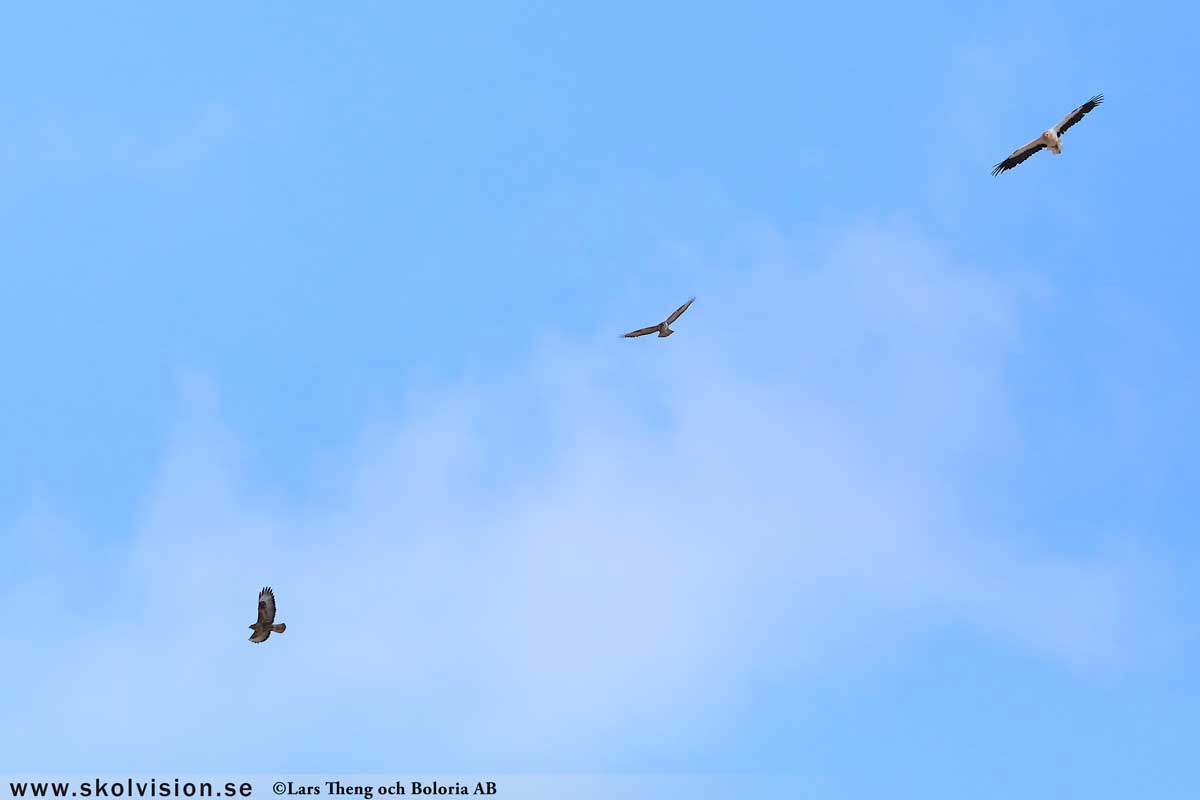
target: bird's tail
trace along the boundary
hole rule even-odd
[[[286,629],[286,624],[282,623],[272,624],[272,631],[276,633],[283,633]]]

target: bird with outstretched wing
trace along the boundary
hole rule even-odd
[[[283,623],[275,623],[276,611],[276,603],[272,588],[267,586],[260,591],[258,598],[257,622],[249,626],[253,632],[249,639],[250,642],[259,643],[266,641],[272,632],[283,633],[287,626]]]
[[[1043,132],[1039,137],[1014,151],[1009,157],[994,166],[992,175],[998,175],[1017,166],[1039,151],[1048,148],[1055,156],[1062,152],[1060,137],[1070,128],[1076,124],[1088,113],[1104,101],[1103,94],[1098,94],[1068,114],[1053,127]]]
[[[670,327],[690,306],[694,301],[696,297],[692,297],[686,302],[674,311],[666,320],[653,326],[643,328],[624,334],[622,338],[632,338],[657,333],[659,338],[665,338],[675,333]]]

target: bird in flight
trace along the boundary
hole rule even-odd
[[[1076,108],[1054,126],[1046,130],[1036,139],[1016,150],[1007,158],[995,166],[992,171],[993,177],[1013,168],[1044,148],[1049,148],[1054,155],[1061,154],[1061,146],[1060,137],[1071,127],[1077,123],[1089,112],[1103,102],[1103,94],[1098,94],[1082,105]]]
[[[258,598],[257,622],[248,627],[254,631],[249,639],[250,642],[259,643],[266,641],[272,632],[283,633],[287,626],[283,623],[274,623],[276,612],[275,598],[271,587],[264,587],[260,592]]]
[[[659,338],[665,338],[675,333],[669,326],[677,320],[687,309],[694,302],[695,298],[693,297],[677,309],[664,321],[653,326],[643,328],[624,334],[622,338],[629,338],[638,337],[654,333],[657,333]]]

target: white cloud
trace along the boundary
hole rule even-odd
[[[17,673],[34,685],[16,717],[30,732],[20,758],[135,768],[393,767],[397,747],[418,764],[456,754],[453,766],[594,767],[635,742],[680,753],[719,730],[751,677],[825,671],[887,627],[948,623],[1078,668],[1104,664],[1127,644],[1140,586],[1117,562],[1019,550],[989,538],[952,474],[976,449],[996,445],[1010,427],[1003,381],[1005,352],[1018,331],[1019,295],[909,233],[870,228],[846,237],[813,262],[798,262],[776,247],[746,269],[696,273],[705,290],[671,340],[618,341],[609,330],[588,344],[547,338],[524,367],[415,395],[403,420],[370,427],[353,456],[338,461],[336,500],[295,506],[269,499],[244,465],[209,390],[193,381],[187,391],[193,411],[150,493],[135,544],[122,566],[132,616],[108,619],[50,649],[51,632],[36,636],[30,670]],[[246,643],[255,592],[264,583],[275,586],[288,632],[259,647]],[[67,731],[47,721],[46,707],[77,710]],[[3,600],[10,609],[27,598],[16,589]]]

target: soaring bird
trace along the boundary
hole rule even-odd
[[[286,629],[286,625],[282,623],[275,624],[276,608],[275,599],[271,587],[263,587],[258,597],[258,611],[257,622],[248,627],[254,631],[249,639],[250,642],[259,643],[266,641],[272,632],[283,633]]]
[[[1076,108],[1054,126],[1042,133],[1039,137],[1015,151],[1007,158],[993,168],[991,175],[995,176],[1020,164],[1038,151],[1048,147],[1055,156],[1062,152],[1060,137],[1071,127],[1077,123],[1089,112],[1103,102],[1103,94],[1098,94],[1082,105]]]
[[[652,326],[643,328],[624,334],[622,338],[630,338],[642,336],[657,332],[659,338],[665,338],[675,333],[669,326],[677,320],[687,309],[694,302],[695,298],[693,297],[677,309],[664,321]]]

